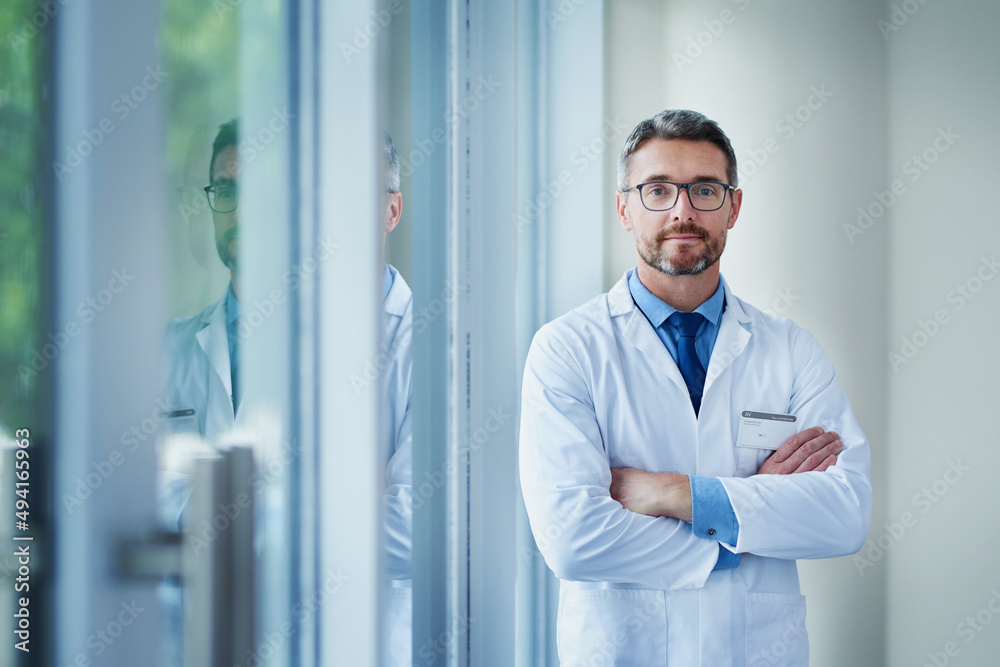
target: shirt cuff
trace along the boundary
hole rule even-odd
[[[712,539],[735,546],[739,532],[739,524],[724,486],[717,477],[689,476],[692,500],[692,527],[695,535],[707,539]]]
[[[692,500],[692,528],[695,536],[719,541],[719,554],[714,570],[730,569],[739,566],[741,555],[730,551],[723,546],[723,542],[735,546],[739,531],[739,524],[724,486],[718,478],[695,476],[689,476]]]
[[[739,566],[742,554],[732,552],[727,549],[720,543],[719,546],[719,554],[716,564],[713,568],[713,570],[731,569]]]

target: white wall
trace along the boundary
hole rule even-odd
[[[888,111],[889,160],[885,183],[899,178],[908,188],[888,213],[890,260],[889,352],[901,352],[903,336],[924,344],[907,363],[888,369],[890,394],[889,419],[888,521],[899,523],[907,512],[913,519],[900,537],[882,538],[889,551],[875,567],[887,571],[887,649],[889,665],[996,665],[1000,644],[1000,622],[986,604],[1000,611],[1000,578],[994,473],[1000,464],[997,433],[990,420],[997,413],[998,330],[1000,326],[1000,280],[985,281],[971,300],[949,292],[962,283],[978,289],[976,275],[984,256],[991,260],[1000,249],[1000,228],[994,201],[998,171],[996,159],[1000,141],[996,118],[1000,97],[996,74],[1000,51],[994,28],[1000,21],[1000,8],[993,2],[962,0],[955,2],[908,3],[918,10],[887,35],[890,105]],[[941,310],[945,323],[925,341],[920,326]],[[915,173],[906,163],[926,150],[935,163]],[[943,140],[934,148],[938,127],[960,135],[950,146]],[[961,477],[945,474],[951,461],[971,468]],[[934,501],[918,497],[926,487]],[[981,615],[974,627],[964,619]]]
[[[606,111],[631,127],[665,108],[693,108],[718,121],[732,139],[741,168],[744,207],[722,261],[722,271],[736,293],[757,306],[791,317],[816,335],[837,367],[840,381],[872,445],[876,500],[873,536],[881,529],[886,497],[886,387],[887,231],[884,224],[873,225],[851,244],[843,228],[883,185],[887,168],[885,43],[875,23],[882,16],[881,6],[859,0],[842,3],[809,2],[776,4],[753,1],[672,2],[619,0],[608,13],[610,98]],[[832,560],[799,562],[803,591],[806,595],[813,667],[883,664],[885,564],[860,571],[851,557]],[[634,246],[609,209],[605,212],[608,233],[607,286],[635,263]],[[606,189],[614,190],[613,154],[608,155]],[[798,128],[784,117],[799,112]]]

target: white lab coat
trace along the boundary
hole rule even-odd
[[[709,365],[699,417],[695,416],[682,375],[645,316],[634,303],[624,277],[608,292],[543,327],[533,339],[524,373],[520,439],[521,482],[532,531],[547,563],[561,581],[557,638],[562,665],[707,666],[808,665],[805,610],[794,559],[833,557],[857,552],[867,536],[871,504],[869,445],[836,381],[834,368],[815,338],[789,320],[772,318],[737,298],[723,281],[727,303]],[[693,535],[690,522],[629,512],[609,495],[612,467],[633,467],[654,472],[676,472],[721,478],[740,524],[736,552],[746,552],[738,568],[713,572],[720,543]],[[817,425],[840,434],[845,447],[836,465],[827,471],[781,476],[752,476],[771,452],[735,446],[741,410],[796,414],[800,430]]]
[[[164,377],[164,404],[176,415],[167,418],[167,430],[172,433],[187,432],[199,434],[209,443],[216,443],[221,435],[230,431],[236,426],[232,395],[227,323],[227,293],[220,300],[210,305],[197,315],[172,321],[167,327],[164,345],[164,360],[162,370]],[[193,416],[175,413],[192,410]]]
[[[412,576],[411,572],[412,532],[412,429],[410,406],[412,391],[412,292],[402,276],[390,265],[394,281],[384,301],[385,332],[375,369],[378,374],[377,387],[386,402],[384,413],[386,420],[382,433],[383,460],[387,462],[384,498],[387,582],[385,615],[387,666],[400,667],[412,665]]]

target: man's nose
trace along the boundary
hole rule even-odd
[[[674,205],[670,210],[671,218],[675,220],[692,220],[696,210],[691,204],[689,196],[688,189],[686,188],[679,188],[677,199]]]

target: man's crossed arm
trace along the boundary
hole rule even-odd
[[[634,468],[611,468],[610,495],[627,509],[640,514],[651,516],[670,517],[685,521],[692,521],[692,499],[689,475],[674,473],[653,473]],[[836,431],[825,432],[821,427],[814,427],[798,433],[791,437],[762,464],[757,474],[783,475],[813,471],[823,471],[836,463],[837,456],[844,448]]]

